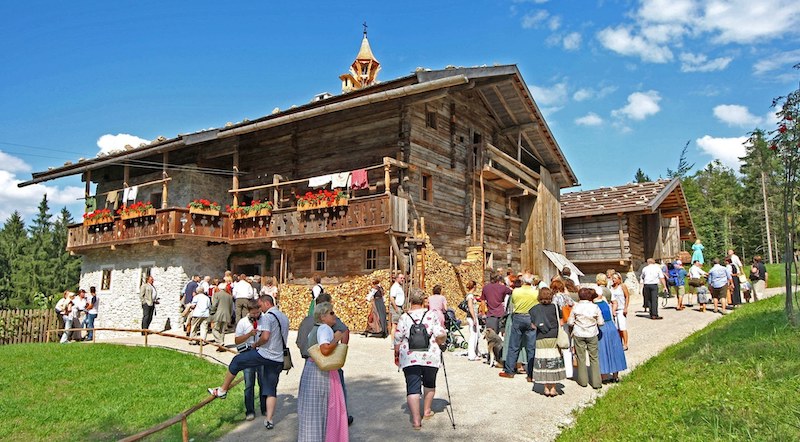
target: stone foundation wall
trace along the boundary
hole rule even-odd
[[[202,275],[223,275],[230,249],[228,245],[207,246],[205,242],[178,240],[165,245],[155,246],[149,243],[109,249],[87,251],[83,257],[80,287],[87,289],[91,286],[97,287],[99,302],[98,318],[94,324],[98,327],[141,328],[142,309],[139,299],[139,291],[143,271],[149,267],[160,301],[150,328],[154,330],[163,330],[168,318],[174,331],[180,326],[179,299],[183,286],[194,273]],[[111,268],[111,282],[108,290],[101,290],[102,270]],[[128,334],[117,332],[99,332],[98,339],[117,337]]]

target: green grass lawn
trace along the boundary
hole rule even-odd
[[[766,264],[768,276],[768,280],[767,281],[768,287],[783,287],[785,284],[785,271],[784,264]],[[792,270],[793,279],[796,279],[796,274],[794,270]],[[748,269],[750,267],[745,267]]]
[[[787,327],[783,309],[784,296],[777,296],[754,304],[749,304],[708,326],[638,367],[618,385],[597,401],[595,405],[580,412],[575,426],[564,431],[557,441],[635,441],[646,440],[705,441],[752,440],[779,441],[800,440],[800,330]]]
[[[40,440],[54,441],[99,440],[113,440],[136,433],[173,416],[207,397],[206,387],[220,385],[226,368],[192,356],[165,349],[98,344],[88,345],[20,344],[0,346],[0,416],[5,428],[0,439],[25,441]],[[215,440],[230,430],[243,418],[242,387],[237,385],[227,401],[216,401],[190,416],[188,420],[190,435],[195,441]],[[179,424],[147,440],[181,440],[181,428]]]

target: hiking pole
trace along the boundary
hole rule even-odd
[[[441,356],[441,361],[445,379],[446,387],[448,398],[448,404],[450,408],[448,415],[450,418],[452,426],[455,431],[456,428],[454,417],[454,413],[452,407],[452,401],[449,388],[449,384],[447,375],[446,366],[444,360],[444,354],[442,351]]]

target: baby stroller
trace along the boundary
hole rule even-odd
[[[447,332],[446,347],[447,351],[453,351],[457,348],[468,349],[468,343],[461,330],[461,321],[457,319],[454,309],[448,308],[445,313],[445,327]]]

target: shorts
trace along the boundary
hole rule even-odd
[[[623,312],[625,310],[618,310],[615,312],[616,324],[619,331],[627,331],[627,319]]]
[[[390,306],[391,320],[392,324],[396,324],[400,321],[399,320],[403,313],[402,308],[397,306],[393,304],[390,304]]]
[[[713,299],[727,299],[728,286],[727,284],[719,288],[710,287],[711,292],[711,295]]]
[[[670,293],[674,296],[678,296],[682,297],[685,295],[686,291],[686,286],[682,285],[683,286],[670,286]]]
[[[277,397],[277,387],[280,373],[283,369],[283,362],[276,362],[265,358],[266,362],[264,365],[264,379],[261,391],[260,393],[262,396]]]
[[[438,367],[412,365],[406,367],[403,369],[405,377],[407,390],[407,395],[418,394],[422,394],[422,387],[433,389],[436,387],[436,379],[438,371]]]

